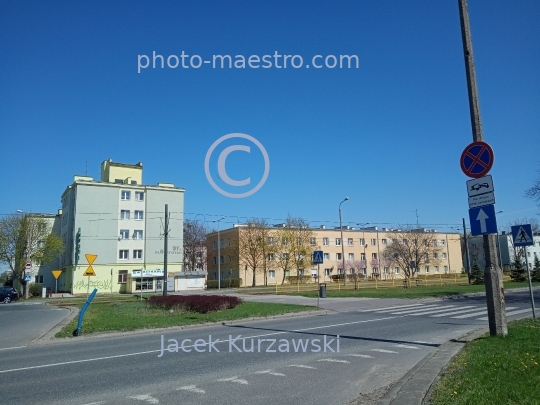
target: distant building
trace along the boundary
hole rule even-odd
[[[159,183],[155,185],[142,185],[142,162],[134,165],[113,162],[109,159],[102,163],[100,181],[88,176],[74,176],[74,182],[66,188],[61,198],[62,208],[58,233],[64,242],[65,250],[58,263],[58,268],[63,271],[58,280],[58,290],[75,294],[86,293],[88,289],[98,288],[98,293],[125,292],[129,293],[162,291],[164,252],[164,207],[168,204],[169,215],[168,268],[168,290],[179,290],[204,287],[204,271],[183,273],[183,232],[184,190],[169,183]],[[83,275],[89,267],[85,254],[98,255],[91,267],[96,275],[89,277]],[[37,276],[43,276],[43,284],[55,288],[46,271],[40,271]]]
[[[343,226],[343,241],[340,229],[326,229],[322,226],[317,229],[310,229],[313,233],[310,243],[315,250],[322,250],[324,261],[320,266],[320,282],[329,282],[333,280],[332,276],[344,273],[348,274],[359,271],[363,278],[384,280],[405,278],[403,270],[384,259],[383,252],[392,241],[391,236],[401,234],[401,230],[373,227],[358,229]],[[239,256],[240,233],[246,229],[246,225],[236,225],[232,228],[220,231],[220,258],[218,258],[218,233],[214,232],[207,235],[207,262],[208,280],[218,280],[218,260],[220,260],[220,271],[222,280],[229,278],[242,278],[242,286],[251,286],[253,274],[250,268]],[[425,229],[418,229],[417,232],[429,232],[433,234],[433,239],[441,249],[438,258],[432,262],[438,264],[422,265],[417,274],[421,275],[432,275],[464,272],[461,252],[460,235],[456,233],[443,233]],[[284,277],[297,275],[294,267],[284,272],[276,266],[277,258],[270,256],[267,260],[267,285],[281,284]],[[317,265],[311,265],[307,268],[299,270],[299,275],[311,275],[314,282],[317,280]],[[264,285],[265,279],[261,268],[256,273],[256,285]],[[351,268],[350,263],[362,261],[364,266],[361,270]],[[275,232],[286,224],[276,224],[270,232]],[[345,270],[343,269],[342,244],[345,256]]]
[[[499,266],[505,271],[509,271],[513,269],[516,255],[519,255],[522,259],[523,264],[525,267],[525,258],[520,251],[521,248],[514,248],[511,234],[504,231],[499,235],[497,237],[497,254]],[[469,255],[471,267],[477,264],[482,269],[484,269],[486,264],[484,251],[483,238],[482,236],[468,238]],[[533,234],[534,246],[527,246],[527,258],[529,265],[529,269],[533,269],[535,257],[540,258],[540,233]]]

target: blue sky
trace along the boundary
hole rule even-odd
[[[144,183],[171,182],[186,189],[185,204],[186,218],[201,212],[208,222],[222,214],[232,223],[244,217],[265,217],[275,224],[290,214],[304,217],[315,226],[337,224],[339,204],[346,195],[351,199],[342,205],[344,224],[368,222],[382,226],[415,223],[417,209],[420,223],[439,230],[468,217],[466,178],[458,163],[463,148],[472,141],[457,1],[287,1],[265,2],[242,1],[98,2],[2,2],[0,17],[0,132],[2,193],[0,214],[16,211],[55,212],[60,206],[60,196],[75,174],[87,174],[98,178],[101,161],[111,158],[116,162],[144,164]],[[538,174],[540,137],[540,2],[534,0],[490,2],[471,0],[469,8],[484,134],[496,153],[493,174],[497,210],[505,210],[499,217],[499,226],[540,211],[523,194]],[[271,168],[267,182],[256,194],[235,200],[219,194],[209,185],[204,172],[204,159],[210,144],[228,133],[246,133],[261,141],[269,155]],[[284,54],[301,55],[306,65],[314,55],[358,55],[359,68],[213,69],[207,64],[198,69],[147,68],[137,72],[138,55],[155,52],[164,56],[186,54],[211,60],[213,54],[246,55]],[[233,152],[226,161],[229,177],[239,180],[248,177],[256,184],[263,173],[262,155],[251,145],[251,153]],[[211,172],[216,175],[217,151],[211,162]]]

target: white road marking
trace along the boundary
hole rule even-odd
[[[219,379],[216,381],[225,382],[232,382],[240,384],[246,385],[250,384],[245,380],[244,379],[240,379],[236,376],[232,377],[231,377]]]
[[[98,405],[103,404],[106,402],[104,401],[98,401],[100,402],[96,402],[85,404],[83,405]]]
[[[117,355],[86,359],[69,361],[63,362],[39,365],[19,368],[6,370],[0,370],[0,374],[9,372],[20,371],[43,368],[80,363],[103,360],[126,357],[152,353],[156,353],[161,352],[161,349],[139,352]],[[239,340],[251,339],[261,337],[278,335],[313,330],[349,325],[366,323],[387,320],[397,318],[392,316],[388,317],[374,319],[350,322],[337,324],[325,325],[315,327],[279,332],[243,337]],[[215,341],[215,343],[220,343],[229,342],[229,339]],[[194,347],[194,345],[186,345],[183,347],[187,348]]]
[[[371,351],[386,353],[399,353],[394,351],[384,349],[371,349]]]
[[[356,357],[369,358],[373,358],[373,356],[366,355],[362,354],[348,354],[345,356]]]
[[[483,311],[475,312],[468,314],[456,316],[453,316],[450,318],[455,319],[463,319],[477,316],[484,315],[487,313],[487,310],[481,310]]]
[[[416,308],[395,312],[391,311],[392,316],[393,315],[410,314],[417,312],[421,312],[425,311],[429,309],[444,308],[443,306],[439,305],[428,305],[420,308]]]
[[[206,391],[200,388],[197,388],[196,385],[188,385],[190,386],[186,386],[178,388],[177,390],[184,390],[193,392],[200,393],[204,394],[205,392]]]
[[[350,363],[350,362],[346,360],[342,360],[330,358],[325,358],[327,359],[321,359],[316,361],[322,362],[321,361],[329,362],[344,363]]]
[[[154,404],[158,404],[159,402],[159,400],[158,399],[153,397],[150,395],[142,394],[144,395],[129,396],[126,398],[136,399],[142,401],[146,401],[146,402]]]
[[[450,305],[442,308],[436,309],[429,309],[421,312],[417,312],[409,315],[413,316],[420,316],[428,314],[439,313],[453,311],[457,310],[456,309],[454,305]]]
[[[361,310],[358,312],[368,312],[377,311],[388,310],[404,308],[409,307],[415,307],[425,305],[423,304],[411,304],[409,305],[401,305],[390,307],[385,307],[373,309]]]
[[[290,367],[304,368],[308,369],[316,369],[316,368],[311,366],[303,365],[292,364],[292,365],[287,366]]]
[[[510,316],[519,314],[527,312],[532,312],[532,309],[531,308],[525,309],[509,312],[506,313],[506,316]],[[483,318],[478,318],[478,320],[487,321],[488,319],[488,317],[481,317]]]
[[[477,306],[466,306],[462,307],[459,307],[459,309],[455,309],[455,307],[451,312],[440,314],[434,315],[431,317],[440,317],[453,315],[457,314],[461,314],[466,312],[470,312],[478,310],[480,308]]]
[[[261,370],[263,371],[258,371],[254,373],[257,374],[267,374],[275,376],[286,376],[285,374],[277,372],[275,372],[272,370]]]
[[[393,345],[396,347],[412,349],[418,349],[420,348],[416,346],[412,346],[403,344],[395,344],[397,345]]]
[[[17,346],[19,347],[15,347],[1,348],[0,350],[8,350],[22,348],[27,347],[25,346]]]

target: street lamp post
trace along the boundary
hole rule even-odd
[[[499,253],[499,263],[501,270],[503,270],[502,255],[500,241],[499,229],[497,227],[497,246]],[[503,210],[499,210],[501,211],[496,212],[496,214],[499,214],[503,212]]]
[[[363,227],[362,228],[363,233],[362,234],[362,238],[364,246],[364,263],[365,267],[364,267],[366,274],[365,274],[367,279],[367,263],[366,250],[365,231],[365,225],[371,224],[369,222],[365,223],[358,223],[355,225]]]
[[[350,199],[346,196],[344,200],[340,202],[339,207],[339,212],[340,228],[341,236],[342,256],[342,269],[344,276],[344,282],[346,285],[346,278],[345,263],[344,248],[343,231],[342,224],[341,205],[344,202],[349,200]]]
[[[219,220],[215,220],[212,222],[217,222],[218,224],[218,261],[218,290],[220,290],[221,273],[220,268],[221,259],[220,254],[220,221],[226,218],[223,215]]]

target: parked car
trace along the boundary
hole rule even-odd
[[[0,287],[0,301],[6,304],[19,299],[19,294],[13,287],[9,287],[3,286],[5,287]]]

